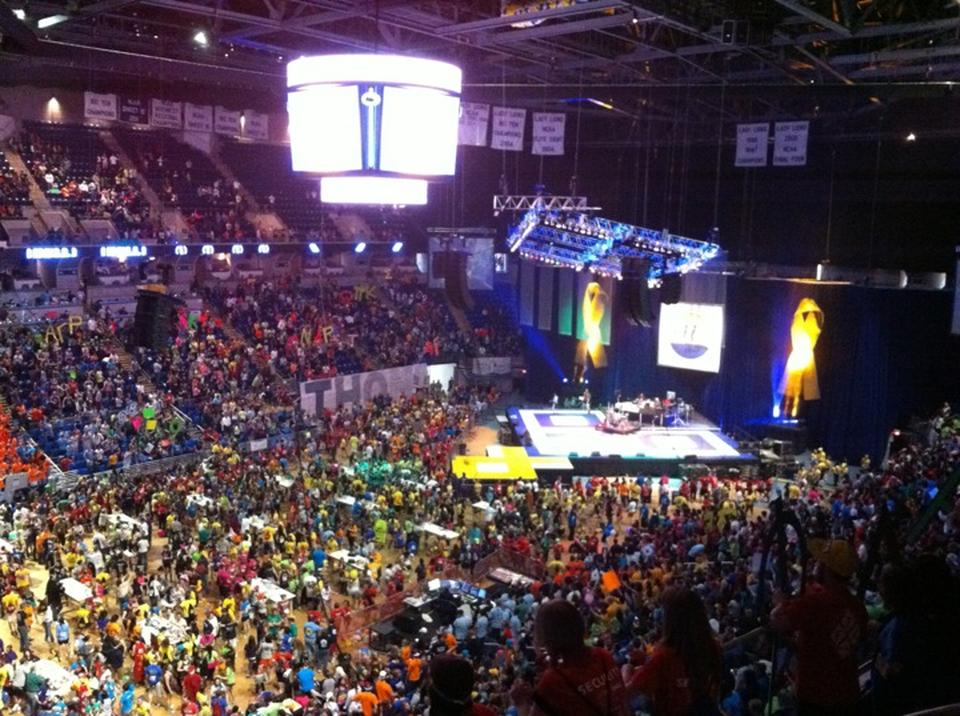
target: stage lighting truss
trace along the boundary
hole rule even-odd
[[[577,212],[548,211],[534,207],[525,213],[508,238],[510,252],[518,252],[522,258],[550,265],[589,271],[605,276],[622,277],[622,258],[643,258],[649,262],[648,280],[655,281],[667,273],[684,273],[699,269],[704,263],[718,256],[720,247],[716,244],[671,234],[667,229],[659,231],[631,225]]]
[[[601,208],[588,206],[587,197],[583,196],[526,195],[493,195],[493,209],[495,216],[505,211],[516,212],[526,212],[532,209],[547,211],[595,211]]]

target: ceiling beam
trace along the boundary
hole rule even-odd
[[[320,12],[314,14],[281,21],[283,29],[298,27],[315,27],[320,25],[363,16],[368,13],[371,5],[368,3],[359,9],[353,10],[332,10]],[[266,27],[258,23],[245,28],[238,29],[223,36],[224,40],[228,41],[243,38],[247,38],[278,31],[273,27]]]
[[[548,20],[611,9],[630,7],[624,0],[595,0],[587,3],[582,3],[518,15],[502,16],[467,22],[440,26],[435,29],[438,35],[465,34],[508,26],[518,23],[539,20]],[[637,8],[638,13],[642,15],[650,14]]]
[[[376,48],[373,43],[349,37],[343,34],[318,30],[296,24],[289,28],[281,21],[234,11],[196,4],[182,0],[142,0],[142,4],[207,17],[218,17],[223,19],[242,23],[253,24],[268,28],[268,32],[281,31],[321,40],[332,44],[345,46],[366,51],[372,51]]]
[[[814,10],[803,5],[796,0],[774,0],[780,5],[790,10],[796,14],[804,17],[825,28],[833,31],[843,36],[848,37],[852,34],[850,30],[844,26],[822,15]]]
[[[960,27],[960,17],[910,23],[888,23],[863,27],[849,34],[842,34],[830,31],[800,35],[792,37],[782,34],[776,36],[771,40],[774,46],[809,44],[822,41],[826,42],[847,39],[862,39],[951,30]]]
[[[617,13],[613,15],[603,15],[582,20],[514,30],[508,32],[483,34],[473,40],[478,47],[484,47],[492,45],[505,46],[521,43],[530,40],[549,38],[585,32],[630,24],[634,16],[629,13]],[[652,20],[655,18],[651,17],[644,20]]]

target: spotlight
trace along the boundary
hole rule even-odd
[[[568,378],[564,377],[566,378],[563,378],[563,382],[564,384],[568,383]]]
[[[25,9],[21,8],[16,8],[12,10],[16,18],[22,21],[26,20],[26,13]]]
[[[201,248],[202,255],[214,255],[214,246],[210,244],[204,244]]]
[[[396,254],[401,252],[403,248],[403,241],[395,241],[392,246],[392,253]]]
[[[311,254],[320,254],[321,250],[316,242],[310,242],[308,245],[308,249]]]
[[[42,30],[59,24],[69,19],[68,15],[60,14],[52,15],[39,19],[37,23],[37,28]]]
[[[915,142],[917,138],[915,133],[914,132],[910,132],[905,136],[905,141],[910,142]]]
[[[201,47],[207,47],[209,44],[209,39],[207,33],[203,30],[198,30],[193,37],[193,42],[197,45]]]
[[[365,250],[367,245],[365,241],[361,241],[355,245],[354,250],[355,254],[362,254]]]

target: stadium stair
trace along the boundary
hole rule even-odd
[[[951,502],[960,482],[960,468],[958,468],[943,484],[932,501],[924,508],[914,524],[910,527],[905,540],[905,544],[913,544],[925,533],[931,521],[937,516],[939,512]]]
[[[116,138],[110,131],[104,130],[98,134],[103,143],[117,158],[123,168],[137,177],[139,187],[141,192],[148,202],[153,216],[162,216],[163,207],[158,195],[138,169],[135,163]]]
[[[239,185],[241,194],[253,213],[258,213],[260,210],[260,205],[253,193],[246,188],[226,162],[222,158],[219,153],[220,145],[216,144],[208,155],[210,162],[222,176],[229,186],[233,186],[235,183]]]
[[[7,162],[13,171],[25,174],[28,180],[29,188],[29,197],[35,208],[40,211],[48,211],[52,208],[48,199],[37,183],[35,178],[26,165],[19,153],[9,147],[4,149],[4,154]]]

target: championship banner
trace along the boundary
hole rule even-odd
[[[809,127],[809,121],[798,121],[794,122],[775,122],[775,129],[773,166],[805,166],[807,161],[807,150]]]
[[[523,144],[526,110],[518,108],[500,107],[493,107],[493,124],[490,148],[509,151],[521,151]]]
[[[737,124],[737,136],[735,166],[740,167],[766,166],[768,162],[767,156],[768,152],[769,123]]]
[[[241,112],[227,109],[217,106],[214,112],[214,130],[216,133],[234,136],[240,135],[241,131]]]
[[[432,381],[447,382],[452,378],[455,364],[429,365],[421,363],[382,370],[300,382],[300,408],[308,415],[316,415],[318,409],[335,409],[339,406],[349,406],[355,403],[365,403],[380,395],[387,395],[393,398],[412,395],[418,388],[427,387]]]
[[[84,117],[90,119],[117,120],[118,115],[117,110],[117,96],[113,94],[101,94],[90,92],[84,92]]]
[[[489,122],[490,106],[484,103],[462,102],[458,133],[458,144],[470,146],[487,146],[487,133]]]
[[[141,98],[120,97],[119,119],[124,122],[144,125],[148,123],[148,114],[146,101]]]
[[[189,103],[184,103],[183,110],[183,121],[184,129],[189,131],[204,132],[209,133],[213,131],[213,110],[212,106],[206,105],[196,105]]]
[[[150,122],[151,126],[170,129],[182,129],[182,108],[181,103],[156,99],[152,99],[150,107]]]
[[[267,140],[269,135],[268,128],[268,115],[256,112],[248,109],[244,111],[244,120],[242,124],[242,135],[247,138],[259,140]]]
[[[559,156],[564,154],[565,113],[534,112],[532,116],[532,154],[539,155]]]

